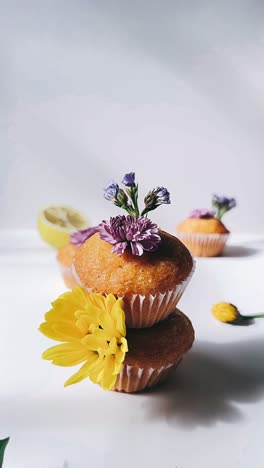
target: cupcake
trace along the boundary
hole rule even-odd
[[[222,254],[230,232],[222,222],[222,216],[236,206],[236,202],[234,198],[229,198],[216,195],[213,195],[212,205],[213,205],[214,210],[202,209],[197,209],[191,212],[190,216],[184,221],[177,226],[177,236],[181,241],[190,251],[195,256],[207,257],[216,256]]]
[[[74,261],[73,275],[77,283],[89,291],[107,295],[111,293],[118,297],[123,297],[127,326],[139,328],[151,326],[168,316],[174,310],[182,295],[193,273],[194,264],[191,255],[184,245],[175,237],[161,230],[157,231],[160,238],[159,248],[153,252],[148,250],[142,255],[133,255],[131,249],[127,249],[121,256],[112,251],[112,245],[103,239],[105,225],[100,232],[93,235],[86,241],[76,254]],[[107,224],[108,233],[116,220],[122,227],[128,223],[136,223],[136,230],[142,218],[135,221],[133,218],[123,216]],[[148,227],[153,225],[148,219]]]
[[[147,388],[152,387],[160,383],[170,376],[179,364],[185,354],[191,347],[194,340],[194,331],[191,322],[183,313],[177,309],[164,320],[150,328],[138,329],[131,329],[127,330],[127,339],[129,346],[121,373],[118,376],[115,384],[114,389],[118,391],[131,392],[137,392]]]
[[[53,364],[66,367],[75,366],[82,366],[64,383],[66,387],[88,378],[93,382],[100,385],[106,390],[114,390],[128,392],[137,392],[158,384],[165,380],[179,364],[187,351],[191,348],[194,338],[194,332],[190,321],[183,313],[178,310],[173,311],[168,317],[151,328],[137,329],[127,329],[125,323],[124,303],[121,298],[117,299],[113,294],[106,296],[100,294],[88,293],[84,288],[79,287],[63,294],[52,303],[52,308],[45,316],[45,320],[40,326],[40,331],[46,336],[61,343],[50,348],[43,353],[43,359],[50,360]]]
[[[71,243],[70,243],[60,249],[59,250],[57,254],[57,259],[61,273],[62,277],[67,288],[71,289],[77,286],[77,284],[73,276],[72,271],[72,266],[74,258],[78,249],[79,248],[75,245]]]
[[[112,201],[115,205],[126,210],[128,214],[114,217],[85,232],[75,234],[71,242],[75,242],[76,249],[72,269],[73,278],[79,286],[61,296],[52,303],[52,308],[45,316],[45,320],[40,327],[40,331],[49,338],[61,342],[43,353],[43,359],[51,360],[53,364],[66,367],[80,365],[80,369],[66,381],[65,386],[77,383],[87,378],[106,389],[128,392],[136,392],[157,384],[165,379],[177,366],[186,352],[191,348],[194,337],[193,329],[190,320],[175,307],[184,291],[194,271],[194,262],[187,248],[175,237],[161,230],[147,217],[148,213],[161,205],[170,203],[170,194],[163,186],[149,191],[144,200],[145,206],[140,213],[138,206],[138,186],[135,182],[135,173],[126,174],[122,182],[126,188],[121,188],[111,180],[104,192],[105,199]]]
[[[77,286],[78,284],[75,279],[72,272],[72,267],[74,259],[79,247],[83,244],[88,237],[94,232],[94,228],[88,228],[75,232],[70,235],[70,243],[63,247],[59,249],[57,255],[57,259],[62,276],[62,277],[67,288],[71,289]]]

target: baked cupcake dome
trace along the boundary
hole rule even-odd
[[[191,322],[183,313],[176,309],[166,319],[150,328],[136,329],[127,329],[127,338],[129,345],[129,349],[126,355],[123,369],[117,379],[114,390],[128,392],[137,392],[158,384],[165,380],[173,371],[178,365],[187,351],[191,348],[194,340],[194,331]]]
[[[229,230],[225,226],[219,219],[213,218],[206,219],[200,218],[188,218],[177,226],[177,231],[179,232],[209,234],[229,234]]]
[[[77,283],[74,278],[72,272],[72,267],[75,256],[78,250],[77,246],[71,243],[70,243],[60,249],[59,250],[57,254],[57,261],[58,261],[62,276],[65,284],[67,288],[71,289],[77,286]]]
[[[153,252],[146,252],[141,256],[134,256],[130,251],[126,251],[121,257],[112,252],[112,246],[100,238],[99,234],[95,234],[83,244],[77,253],[74,262],[74,275],[77,282],[90,291],[105,294],[111,293],[118,297],[123,297],[125,305],[126,323],[128,327],[149,327],[165,317],[174,310],[193,272],[193,260],[188,250],[177,238],[163,231],[159,231],[161,242],[157,251]]]

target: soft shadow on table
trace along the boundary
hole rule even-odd
[[[251,247],[242,245],[227,245],[224,250],[222,257],[236,258],[243,257],[247,257],[254,256],[258,254],[260,250],[256,248]]]
[[[146,398],[144,404],[145,416],[147,420],[166,419],[169,425],[179,424],[187,429],[197,426],[210,426],[222,421],[232,423],[243,419],[243,412],[236,404],[241,403],[252,403],[264,397],[264,368],[263,364],[264,348],[264,340],[256,340],[225,344],[217,344],[205,342],[198,342],[193,349],[185,358],[168,382],[152,390],[152,399]]]

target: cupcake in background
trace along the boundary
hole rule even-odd
[[[225,213],[236,207],[236,201],[234,198],[230,198],[214,194],[212,200],[212,209],[194,209],[188,218],[177,226],[177,236],[190,251],[195,256],[206,257],[217,256],[222,254],[230,232],[222,222],[222,218]]]
[[[63,280],[67,288],[72,289],[78,285],[73,274],[72,267],[76,254],[78,250],[89,237],[95,232],[93,227],[84,229],[75,232],[70,235],[70,242],[66,245],[59,249],[57,255],[57,259]]]

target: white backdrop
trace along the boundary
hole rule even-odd
[[[225,217],[227,226],[234,231],[263,231],[264,111],[264,3],[256,0],[200,2],[134,0],[130,1],[48,0],[27,2],[7,0],[1,2],[0,37],[1,70],[0,81],[0,207],[1,211],[0,226],[6,228],[35,226],[36,210],[42,205],[56,202],[70,204],[86,211],[93,224],[113,213],[112,205],[101,197],[101,189],[109,178],[120,180],[124,173],[134,170],[143,192],[157,185],[165,185],[171,193],[172,204],[159,209],[151,217],[164,228],[173,231],[176,224],[193,208],[209,206],[212,191],[238,198],[239,207]]]

